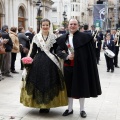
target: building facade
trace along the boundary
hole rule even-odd
[[[33,28],[36,32],[37,30],[37,21],[36,16],[37,18],[37,13],[36,4],[37,0],[0,0],[0,29],[2,25],[8,25],[9,27],[9,28],[13,26],[20,27],[18,26],[23,26],[26,30],[28,27],[29,26],[33,26]],[[49,0],[41,0],[42,5],[43,7],[41,8],[42,18],[49,18],[51,21],[51,19],[50,15],[52,10],[51,7],[52,3],[53,5],[53,1]]]
[[[63,0],[53,0],[54,2],[54,4],[52,6],[52,23],[57,26],[60,27],[61,23],[62,25],[63,17],[62,18],[63,10]]]
[[[65,11],[66,13],[66,17],[68,21],[70,18],[75,18],[79,20],[81,25],[82,24],[88,23],[89,20],[87,19],[89,18],[87,9],[88,7],[88,0],[53,0],[55,4],[52,6],[53,10],[52,15],[54,15],[53,20],[54,22],[53,23],[61,26],[63,21],[64,21],[63,12]]]
[[[88,23],[88,19],[87,21],[88,17],[88,13],[87,10],[88,4],[88,0],[71,0],[71,16],[70,14],[71,18],[75,18],[79,20],[81,25],[82,24]]]
[[[120,29],[120,0],[108,0],[108,19],[107,17],[108,21],[109,28],[118,28],[119,27]]]
[[[106,20],[105,25],[108,27],[105,29],[112,29],[120,27],[120,0],[100,0],[104,2],[102,3],[105,4],[106,10],[106,17],[105,15]],[[96,3],[98,0],[89,0],[88,8],[87,9],[88,11],[90,24],[93,24],[93,7]]]

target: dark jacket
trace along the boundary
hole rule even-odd
[[[112,33],[111,36],[110,40],[114,40],[115,39]]]
[[[107,44],[107,39],[103,44],[103,48],[105,51],[105,47],[108,47],[108,49],[115,53],[115,48],[114,41],[110,40],[110,42],[111,43]]]
[[[101,89],[99,77],[96,61],[94,49],[93,44],[92,36],[88,34],[83,33],[78,31],[76,31],[73,36],[74,55],[74,64],[73,69],[72,86],[71,93],[72,97],[78,98],[85,97],[96,97],[101,94]],[[58,45],[57,51],[57,55],[61,58],[65,60],[66,63],[66,58],[68,54],[68,48],[66,44],[66,40],[68,39],[68,34],[65,34],[58,38],[57,37],[57,42],[59,46]],[[69,61],[68,59],[67,61]],[[64,51],[66,52],[63,52]]]
[[[91,35],[92,35],[91,31],[89,30],[85,30],[84,33]]]
[[[34,34],[29,31],[28,31],[25,33],[26,37],[27,35],[30,41],[31,44],[32,42],[32,40],[34,36]]]
[[[5,32],[1,32],[3,40],[4,39],[9,39],[7,43],[5,44],[4,45],[6,49],[4,50],[7,52],[11,52],[13,47],[13,44],[11,38],[9,37],[9,33]]]
[[[18,35],[19,43],[23,45],[23,47],[28,48],[29,50],[30,46],[30,42],[29,37],[28,39],[24,33],[18,33]]]

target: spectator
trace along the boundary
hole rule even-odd
[[[3,54],[0,54],[0,81],[3,79],[5,78],[3,77],[1,71],[3,60]],[[3,39],[1,33],[0,34],[0,48],[1,50],[1,46],[3,45]]]
[[[19,42],[18,37],[16,33],[17,29],[16,27],[11,27],[10,31],[11,29],[10,34],[11,35],[9,35],[13,43],[13,47],[11,55],[12,59],[11,57],[11,72],[13,73],[19,73],[17,72],[16,72],[15,67],[16,56],[19,51]]]
[[[18,30],[19,34],[18,32],[18,37],[20,45],[21,59],[26,56],[27,56],[28,51],[29,51],[30,46],[29,42],[29,38],[26,37],[24,28],[23,27],[19,27]],[[21,70],[23,70],[23,65],[21,60]]]
[[[88,24],[85,24],[83,28],[84,28],[84,32],[88,34],[92,35],[90,30],[87,29],[89,28]]]
[[[33,27],[31,26],[29,26],[28,29],[25,34],[30,40],[30,43],[32,43],[32,40],[35,34],[33,30]]]
[[[80,32],[84,32],[84,26],[82,25],[81,24],[79,28]]]
[[[2,67],[2,74],[7,77],[12,77],[12,75],[10,75],[10,73],[11,69],[10,71],[11,63],[11,53],[13,45],[11,38],[9,36],[8,30],[9,32],[8,27],[7,25],[3,25],[2,28],[2,33],[1,31],[2,37],[3,39],[7,39],[2,43],[4,43],[6,54],[5,53],[3,59],[4,59]]]

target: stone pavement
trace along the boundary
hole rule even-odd
[[[62,114],[67,107],[52,108],[49,114],[40,114],[38,113],[39,109],[29,108],[25,107],[21,104],[19,103],[20,87],[21,79],[21,75],[22,71],[20,69],[20,55],[18,55],[17,58],[16,66],[16,70],[19,71],[19,74],[13,74],[13,78],[6,78],[0,82],[0,120],[10,120],[10,117],[13,116],[16,118],[13,120],[62,120],[60,119],[67,120],[82,120],[83,118],[80,117],[79,112],[79,102],[78,100],[74,100],[74,114],[66,117],[63,117]],[[86,120],[120,120],[120,68],[115,68],[115,72],[113,73],[109,72],[106,72],[106,65],[104,55],[102,51],[101,56],[100,66],[99,64],[98,66],[102,89],[102,95],[97,98],[90,98],[86,99],[85,104],[85,109],[87,113],[87,118],[84,119]],[[119,56],[119,62],[120,60],[120,54]],[[120,61],[119,64],[120,66]]]

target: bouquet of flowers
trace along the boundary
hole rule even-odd
[[[72,54],[74,54],[74,48],[70,46],[72,45],[68,44],[67,46],[69,50],[71,53]]]
[[[25,70],[29,70],[30,66],[31,67],[33,60],[31,57],[26,57],[22,58],[22,63],[23,63],[25,68],[27,69]]]

